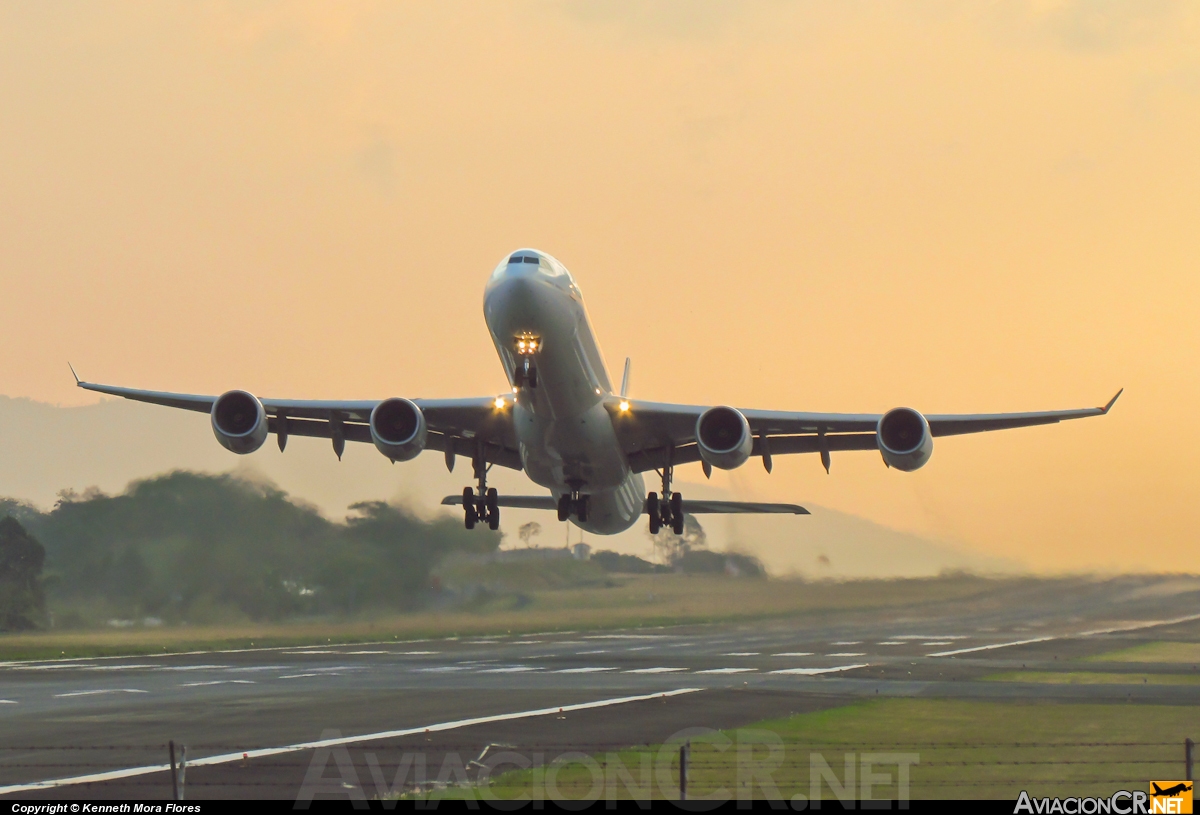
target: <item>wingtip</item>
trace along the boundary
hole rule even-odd
[[[76,382],[77,386],[81,384],[81,380],[74,368],[72,364],[68,360],[68,366]]]
[[[1108,402],[1102,409],[1103,413],[1107,414],[1122,394],[1124,389],[1122,387]]]

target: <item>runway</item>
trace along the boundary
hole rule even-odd
[[[160,797],[169,794],[165,773],[146,770],[125,778],[30,791],[26,784],[163,765],[167,740],[188,745],[188,760],[231,755],[219,765],[189,769],[189,797],[296,797],[316,749],[296,746],[340,737],[380,752],[418,744],[440,755],[457,750],[467,763],[491,743],[504,743],[533,753],[659,743],[687,727],[729,728],[789,713],[837,706],[860,697],[913,696],[1200,704],[1200,685],[1056,685],[974,681],[980,677],[1012,669],[1065,670],[1069,660],[1159,638],[1200,641],[1200,582],[1138,578],[1003,589],[965,608],[947,603],[877,612],[850,611],[774,620],[612,631],[581,631],[341,645],[0,664],[0,794],[52,797]],[[1147,673],[1179,666],[1091,663],[1092,670]],[[288,751],[242,759],[239,754],[284,748]],[[368,787],[368,767],[358,774]]]

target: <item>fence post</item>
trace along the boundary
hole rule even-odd
[[[1193,740],[1189,738],[1185,740],[1185,779],[1189,781],[1193,781],[1194,757],[1194,750],[1195,744]]]
[[[178,775],[178,800],[184,800],[185,796],[186,755],[186,746],[181,744],[180,753],[180,757]]]
[[[687,800],[688,763],[690,752],[690,740],[680,746],[680,800]]]
[[[180,799],[179,794],[177,769],[175,753],[175,746],[173,740],[169,740],[169,753],[171,773],[172,796],[172,800],[178,801]]]

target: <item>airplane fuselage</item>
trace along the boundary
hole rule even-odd
[[[563,265],[547,255],[533,250],[519,250],[499,265],[485,286],[484,317],[514,394],[513,421],[524,469],[529,478],[558,497],[575,491],[588,495],[587,521],[570,518],[577,526],[596,534],[613,534],[631,527],[642,514],[645,489],[641,475],[631,471],[603,401],[614,390],[577,286]],[[529,354],[529,363],[536,371],[536,385],[521,375],[527,360],[517,350],[520,338],[538,343],[536,353]]]

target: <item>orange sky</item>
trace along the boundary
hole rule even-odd
[[[903,403],[931,413],[1093,406],[1128,388],[1107,419],[938,442],[930,465],[912,476],[888,471],[874,453],[835,454],[832,477],[810,456],[779,461],[770,477],[755,463],[715,481],[743,497],[809,501],[1049,569],[1128,568],[1195,569],[1200,339],[1193,313],[1200,302],[1200,6],[1180,2],[880,3],[682,0],[503,3],[141,2],[72,5],[13,0],[0,5],[0,318],[0,393],[71,405],[92,399],[71,386],[66,359],[95,381],[209,393],[239,386],[272,397],[474,396],[505,385],[481,319],[482,285],[499,257],[521,245],[553,253],[576,274],[613,373],[632,355],[635,397],[801,410],[881,411]]]

